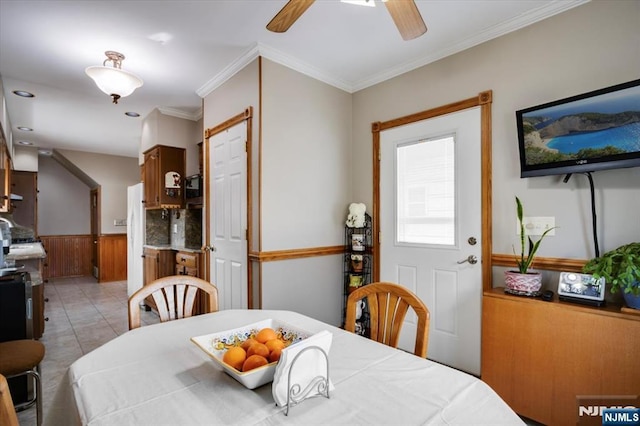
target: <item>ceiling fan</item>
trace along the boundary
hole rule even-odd
[[[410,40],[416,38],[425,33],[427,29],[414,0],[383,0],[385,5],[404,40]],[[290,0],[276,15],[268,24],[266,28],[273,32],[286,32],[306,10],[313,4],[315,0]]]

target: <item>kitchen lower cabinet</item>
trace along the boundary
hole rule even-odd
[[[175,251],[171,249],[161,249],[145,247],[143,251],[144,265],[144,285],[147,285],[159,278],[176,274],[175,273],[174,262]],[[152,297],[147,297],[145,300],[145,304],[148,308],[157,309]]]
[[[202,253],[190,251],[177,251],[175,257],[175,275],[187,275],[199,278],[203,278],[202,257]],[[201,292],[199,289],[196,298],[194,315],[209,312],[209,307],[206,298],[202,296]]]

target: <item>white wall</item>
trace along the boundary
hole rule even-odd
[[[372,145],[371,122],[387,120],[474,96],[485,90],[493,90],[493,253],[512,253],[512,246],[518,242],[516,236],[515,195],[520,197],[528,216],[556,216],[556,236],[546,239],[539,250],[539,256],[586,259],[594,256],[592,238],[589,194],[586,176],[575,176],[566,184],[561,183],[563,176],[520,179],[519,170],[515,110],[639,78],[640,67],[640,33],[639,29],[640,1],[594,1],[543,21],[354,94],[353,149],[353,165],[354,197],[370,203],[372,198]],[[598,219],[601,252],[625,243],[640,240],[640,168],[598,172],[594,174],[597,196]]]
[[[127,187],[140,182],[140,169],[136,158],[91,153],[65,150],[59,150],[60,153],[92,179],[101,186],[101,209],[100,213],[101,223],[100,234],[113,234],[126,233],[126,226],[115,226],[114,220],[127,219]]]
[[[55,160],[50,157],[44,156],[39,159],[38,182],[38,235],[83,235],[90,234],[90,188],[82,182],[63,167]]]
[[[342,245],[344,241],[344,223],[351,198],[350,186],[352,99],[350,94],[268,60],[263,60],[262,73],[262,250],[267,251]],[[343,294],[342,255],[336,255],[265,263],[262,272],[263,308],[294,310],[335,325],[340,325],[342,313],[341,299]]]
[[[14,170],[23,171],[38,172],[38,149],[33,147],[15,146],[13,160],[13,166]]]
[[[347,214],[347,207],[350,202],[351,156],[351,117],[352,103],[350,94],[268,60],[263,60],[262,109],[262,209],[263,227],[262,232],[263,250],[280,250],[298,248],[339,245],[343,243],[343,224]]]

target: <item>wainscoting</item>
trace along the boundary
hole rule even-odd
[[[105,282],[126,280],[127,268],[127,257],[126,234],[99,235],[97,242],[97,262],[92,257],[94,241],[91,235],[39,235],[47,254],[42,278],[58,278],[92,276],[94,263],[98,268],[98,282]]]
[[[39,235],[47,255],[43,274],[43,278],[75,277],[92,275],[92,252],[93,240],[91,235]]]

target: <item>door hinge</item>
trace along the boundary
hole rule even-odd
[[[382,240],[382,236],[381,231],[379,231],[378,236],[378,244],[381,244]]]
[[[245,240],[248,241],[248,229],[245,229]]]

